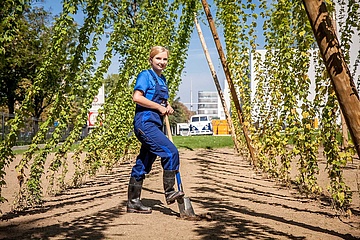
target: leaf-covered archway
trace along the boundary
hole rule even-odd
[[[62,83],[53,97],[54,102],[48,110],[48,116],[36,135],[17,168],[21,191],[18,199],[21,206],[41,203],[43,192],[41,181],[48,154],[55,150],[55,158],[49,163],[51,172],[47,174],[57,190],[66,187],[64,176],[67,171],[67,154],[79,137],[93,99],[101,85],[114,55],[119,59],[119,79],[109,96],[99,115],[98,127],[86,138],[80,142],[73,158],[74,163],[77,167],[72,179],[73,184],[79,184],[85,175],[94,174],[102,167],[110,168],[127,158],[139,145],[131,133],[134,106],[131,99],[132,85],[137,72],[148,67],[147,54],[152,45],[164,45],[170,49],[171,55],[169,66],[165,72],[173,99],[181,80],[181,75],[187,55],[187,50],[194,22],[194,12],[201,10],[199,1],[180,0],[166,1],[64,0],[62,14],[55,20],[51,45],[38,70],[34,84],[29,88],[25,99],[11,124],[11,131],[0,147],[0,185],[4,186],[5,169],[14,158],[13,147],[19,130],[29,112],[33,96],[44,87],[46,78],[56,59],[63,54],[64,41],[74,22],[74,16],[80,12],[84,17],[84,23],[78,26],[78,40],[70,49]],[[257,152],[258,163],[257,168],[289,184],[292,180],[289,176],[291,162],[298,158],[298,177],[294,180],[306,194],[317,194],[322,191],[317,185],[316,180],[318,172],[317,155],[319,146],[323,144],[328,164],[328,173],[331,181],[330,192],[336,206],[347,207],[351,200],[351,193],[344,182],[341,169],[353,156],[353,148],[341,149],[338,139],[338,106],[334,91],[319,59],[314,38],[302,3],[298,1],[245,1],[215,0],[217,24],[224,29],[224,37],[229,67],[244,113],[244,122],[250,129],[252,142]],[[351,49],[350,39],[355,33],[359,34],[359,3],[355,1],[339,2],[341,43],[347,60]],[[1,25],[12,23],[11,28],[5,29],[1,42],[11,41],[12,37],[16,37],[16,19],[29,5],[31,1],[15,1],[5,0],[2,12]],[[264,19],[265,54],[263,59],[257,49],[255,28],[260,17]],[[251,61],[255,61],[256,89],[251,93],[252,76]],[[56,148],[64,130],[70,126],[72,130],[62,145]],[[308,78],[309,61],[315,61],[315,79]],[[106,49],[101,60],[97,56],[100,41],[106,42]],[[360,80],[356,70],[360,58],[358,54],[351,70],[354,78]],[[55,122],[59,123],[49,139],[45,138],[48,130]],[[243,155],[248,155],[242,135],[238,130],[238,140],[244,147]],[[315,96],[310,98],[310,84],[315,84]],[[328,8],[334,10],[332,3],[327,1]],[[82,152],[86,152],[86,157],[80,161]],[[319,129],[313,126],[319,120]],[[239,122],[233,115],[234,124]],[[74,115],[74,105],[78,110]]]

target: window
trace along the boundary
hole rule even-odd
[[[192,122],[199,122],[199,117],[193,117],[192,120]]]

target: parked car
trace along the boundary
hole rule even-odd
[[[176,130],[177,130],[176,134],[182,136],[188,136],[189,134],[189,123],[177,123],[177,127]]]
[[[189,131],[190,129],[189,134],[192,135],[213,135],[213,130],[212,126],[211,117],[207,115],[201,114],[197,115],[194,115],[190,118]]]

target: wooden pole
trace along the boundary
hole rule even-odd
[[[359,95],[343,55],[341,51],[339,42],[337,38],[335,29],[332,23],[331,17],[324,1],[314,0],[303,0],[304,5],[317,42],[323,59],[328,73],[335,91],[339,104],[354,143],[358,155],[360,158],[360,102]]]
[[[238,142],[236,136],[235,128],[234,126],[229,112],[227,106],[223,93],[221,89],[217,75],[211,59],[204,37],[202,33],[201,27],[197,19],[196,14],[194,14],[194,18],[195,24],[203,50],[207,60],[212,76],[213,77],[216,88],[221,100],[222,106],[223,107],[227,122],[230,127],[231,131],[231,133],[235,148],[236,152],[239,153],[239,147]]]
[[[344,116],[341,110],[340,111],[341,118],[342,132],[342,145],[344,149],[348,148],[348,130]]]
[[[166,131],[168,137],[171,142],[173,142],[173,140],[171,132],[169,119],[168,115],[165,115],[165,119]]]
[[[244,123],[243,118],[243,116],[241,106],[234,86],[231,77],[227,64],[226,58],[222,49],[221,43],[218,36],[214,21],[211,14],[208,4],[206,0],[202,0],[202,4],[209,23],[210,29],[212,33],[215,43],[223,68],[229,87],[231,93],[232,99],[234,103],[239,120],[246,142],[248,148],[250,153],[251,159],[253,164],[256,165],[256,160],[253,147],[251,144],[251,139],[250,139],[248,134],[248,130]]]
[[[348,130],[344,116],[341,109],[340,110],[341,121],[342,131],[342,144],[344,149],[347,149],[348,147]],[[333,15],[332,24],[333,24],[336,35],[338,38],[338,33],[335,19],[336,17],[334,12]],[[339,42],[340,44],[340,39]]]

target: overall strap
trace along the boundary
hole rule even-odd
[[[149,69],[148,72],[150,73],[154,80],[157,85],[159,84],[159,83],[156,76],[155,76],[153,71]]]
[[[153,78],[157,86],[157,87],[162,88],[166,88],[166,92],[167,90],[168,92],[166,84],[165,86],[160,85],[157,79],[157,78],[152,70],[149,69],[148,71],[149,71]],[[166,101],[159,99],[162,101],[158,103],[162,104],[161,105],[166,107],[167,105]],[[155,92],[154,97],[157,96]]]

